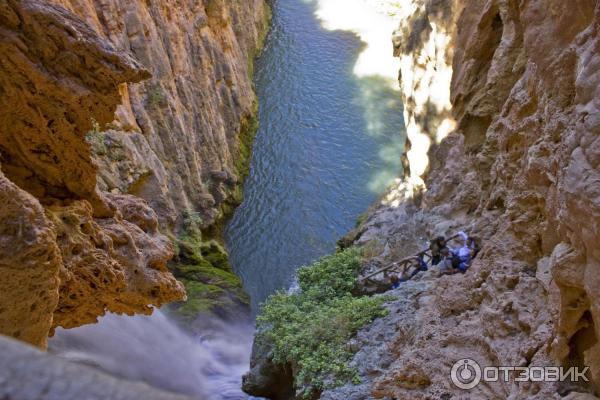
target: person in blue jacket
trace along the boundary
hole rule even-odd
[[[458,248],[452,248],[445,246],[440,252],[440,258],[439,262],[441,274],[452,274],[458,272],[465,273],[471,265],[473,259],[477,254],[479,250],[479,246],[476,239],[468,236],[465,232],[461,231],[457,234],[463,239],[463,245]]]
[[[465,232],[461,231],[457,234],[459,234],[463,240],[463,246],[457,249],[451,249],[452,257],[452,261],[453,267],[459,270],[460,272],[465,273],[470,266],[473,258],[476,256],[480,249],[476,239],[477,238],[469,237]]]

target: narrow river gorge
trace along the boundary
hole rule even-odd
[[[375,10],[357,8],[363,19],[349,18],[339,8],[366,4],[361,1],[344,3],[325,1],[305,2],[293,0],[279,0],[274,3],[272,27],[261,57],[257,60],[255,79],[260,106],[259,117],[260,125],[255,141],[249,177],[245,183],[244,200],[226,229],[226,239],[232,263],[251,297],[254,311],[271,292],[291,286],[295,269],[335,250],[335,242],[353,227],[357,219],[401,171],[400,156],[404,140],[402,110],[397,84],[397,65],[391,78],[360,64],[362,52],[372,51],[349,26],[342,30],[329,30],[330,25],[336,28],[334,16],[346,21],[362,22],[371,27],[380,28],[368,15],[379,16]],[[388,29],[383,29],[383,37],[370,38],[377,44],[380,39],[385,44],[378,55],[369,54],[372,63],[394,63],[391,40],[392,25],[388,23]]]
[[[521,399],[592,400],[600,396],[600,0],[2,0],[0,8],[0,352],[0,400],[198,400]]]
[[[397,61],[392,54],[391,35],[395,22],[385,11],[368,7],[362,0],[349,2],[278,0],[273,4],[271,28],[261,55],[255,65],[255,83],[259,101],[259,127],[253,147],[250,173],[244,185],[244,199],[226,228],[225,237],[232,265],[250,296],[254,315],[260,303],[277,290],[287,290],[293,283],[295,270],[334,250],[337,240],[354,226],[357,219],[401,172],[400,156],[405,138],[400,96],[397,86]],[[247,371],[253,328],[245,323],[236,324],[207,321],[215,329],[203,336],[192,338],[178,328],[165,313],[160,311],[149,317],[106,315],[96,324],[68,330],[58,329],[49,346],[50,351],[70,359],[97,366],[112,374],[132,380],[141,380],[166,390],[213,399],[247,398],[241,391],[241,375]]]

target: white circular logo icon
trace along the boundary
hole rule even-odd
[[[461,359],[454,364],[451,370],[451,379],[454,385],[461,389],[468,390],[473,388],[479,384],[482,376],[482,371],[480,365],[476,361],[466,358],[468,359]]]

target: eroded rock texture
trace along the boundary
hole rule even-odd
[[[52,324],[52,317],[58,301],[58,288],[59,284],[58,273],[61,263],[61,258],[52,224],[45,216],[43,208],[35,198],[11,182],[0,171],[0,201],[2,205],[0,209],[0,293],[0,328],[3,333],[37,345],[44,345],[47,334]]]
[[[268,9],[263,0],[237,1],[213,0],[196,1],[50,0],[69,9],[79,16],[102,37],[116,48],[128,52],[152,73],[152,77],[144,82],[121,86],[122,102],[112,123],[99,124],[92,138],[95,157],[100,169],[98,184],[101,189],[115,193],[130,193],[145,199],[156,212],[163,227],[179,233],[186,213],[199,212],[204,229],[220,219],[241,198],[238,184],[246,173],[256,108],[256,98],[252,86],[252,60],[267,29]]]
[[[152,311],[148,306],[184,298],[184,289],[164,267],[172,252],[172,245],[157,230],[157,215],[141,200],[127,195],[105,195],[96,188],[96,167],[90,155],[90,146],[85,140],[86,132],[93,127],[92,117],[99,125],[110,122],[121,99],[119,85],[148,78],[150,74],[127,54],[118,51],[76,16],[64,8],[44,2],[7,0],[0,3],[0,122],[0,198],[3,204],[0,213],[0,332],[43,347],[51,327],[59,325],[70,327],[94,321],[107,310],[128,313]]]
[[[47,332],[56,326],[73,327],[94,321],[107,310],[122,313],[151,312],[150,306],[184,298],[184,289],[165,268],[174,250],[203,244],[201,231],[220,221],[240,199],[240,183],[247,168],[256,104],[251,81],[251,62],[266,30],[268,11],[264,1],[138,1],[58,0],[30,1],[2,0],[0,6],[0,154],[2,197],[11,200],[2,212],[2,289],[0,309],[0,331],[44,347]],[[243,297],[239,280],[219,262],[225,256],[203,253],[197,261],[218,271],[203,280],[218,287],[225,297]],[[175,236],[186,239],[174,247]],[[13,249],[22,249],[23,254],[12,254]],[[214,274],[228,278],[217,281]]]
[[[2,53],[0,82],[2,89],[0,100],[0,145],[2,168],[7,177],[38,198],[79,198],[96,199],[96,169],[89,155],[89,147],[82,138],[91,127],[91,118],[104,122],[111,121],[121,98],[116,88],[121,82],[136,81],[149,77],[149,73],[125,53],[118,53],[79,19],[64,9],[41,2],[4,0],[1,10],[2,33],[0,47]]]
[[[60,271],[59,303],[54,313],[54,325],[69,328],[96,321],[98,315],[103,315],[106,309],[112,312],[129,314],[140,313],[149,314],[153,311],[151,305],[160,306],[167,302],[181,299],[182,287],[168,271],[167,262],[173,255],[172,246],[166,236],[159,234],[156,214],[142,200],[132,196],[109,195],[107,202],[117,210],[113,218],[93,219],[90,204],[84,201],[78,201],[66,206],[49,206],[47,213],[54,224],[62,257],[62,267]]]
[[[87,137],[98,172],[98,189],[115,194],[131,194],[144,199],[157,214],[161,231],[175,242],[176,256],[169,265],[176,275],[183,280],[192,301],[178,307],[187,324],[201,312],[222,315],[248,311],[247,300],[240,282],[226,263],[213,261],[227,254],[222,250],[206,254],[213,240],[220,241],[223,222],[242,198],[241,183],[248,171],[251,143],[257,124],[255,117],[257,105],[252,83],[252,63],[268,27],[268,8],[264,0],[140,1],[108,0],[45,0],[61,6],[77,15],[107,43],[135,58],[153,76],[141,82],[129,80],[119,86],[121,103],[111,121],[97,119],[88,131]],[[190,267],[204,269],[189,279]],[[187,255],[188,248],[198,255],[192,261]]]
[[[323,393],[326,399],[392,398],[397,399],[438,398],[553,398],[580,393],[598,394],[600,379],[600,292],[599,269],[600,177],[600,112],[600,53],[600,6],[597,1],[581,0],[570,1],[451,0],[421,2],[422,12],[430,16],[401,32],[405,44],[397,49],[405,57],[423,53],[433,34],[442,28],[452,48],[445,49],[446,63],[453,66],[452,84],[447,89],[452,104],[451,115],[458,129],[429,150],[429,171],[425,178],[426,192],[409,197],[414,191],[396,188],[353,236],[358,243],[381,242],[383,262],[421,250],[420,237],[453,234],[461,228],[483,238],[483,248],[468,273],[438,278],[430,271],[395,291],[400,300],[390,303],[391,314],[361,332],[357,340],[361,349],[355,359],[365,383]],[[592,381],[586,385],[522,382],[483,384],[465,393],[450,384],[449,371],[454,362],[463,357],[473,358],[483,365],[535,366],[539,365],[590,366]],[[423,107],[409,111],[422,124],[448,117]],[[412,68],[420,72],[436,59],[423,59]],[[431,91],[419,100],[442,95]]]

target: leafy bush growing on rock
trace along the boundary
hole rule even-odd
[[[107,147],[105,142],[105,138],[104,134],[100,130],[100,126],[96,119],[91,118],[92,129],[86,133],[85,138],[86,142],[90,145],[90,148],[93,154],[98,155],[105,155],[107,152]]]
[[[295,372],[295,386],[301,397],[309,398],[326,388],[338,386],[350,381],[358,383],[358,372],[347,364],[352,359],[352,352],[348,349],[347,342],[361,327],[378,317],[384,316],[387,312],[382,306],[385,297],[353,297],[351,292],[355,286],[361,262],[361,251],[356,248],[351,248],[336,254],[324,257],[310,266],[301,268],[298,272],[300,291],[293,294],[279,292],[269,297],[265,303],[257,320],[259,336],[273,344],[273,361],[278,364],[290,364]]]
[[[162,87],[158,83],[152,87],[148,90],[147,97],[147,101],[150,106],[158,107],[162,107],[167,103],[167,98]]]

